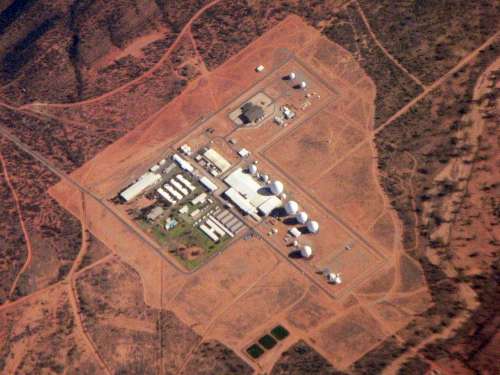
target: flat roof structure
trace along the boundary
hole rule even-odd
[[[254,215],[260,212],[267,217],[275,208],[281,207],[282,203],[278,197],[274,196],[268,191],[267,187],[263,186],[250,174],[244,172],[242,168],[238,168],[226,177],[224,180],[231,188],[226,192],[226,195],[245,212],[249,214],[251,213]]]
[[[245,213],[251,216],[257,220],[261,220],[257,214],[257,210],[256,209],[247,198],[243,197],[237,190],[233,188],[229,188],[224,194]]]
[[[224,182],[237,191],[243,196],[248,199],[254,208],[258,207],[268,200],[272,196],[268,189],[260,184],[253,176],[249,174],[244,172],[242,168],[238,168],[227,176],[224,180]]]
[[[264,216],[269,216],[273,211],[274,210],[282,206],[282,202],[278,197],[274,196],[272,196],[257,208]]]
[[[139,178],[136,182],[126,189],[119,194],[124,200],[128,202],[132,200],[160,181],[162,177],[158,174],[150,172],[147,172]]]
[[[221,155],[218,152],[211,148],[208,148],[203,154],[203,155],[206,159],[212,163],[223,173],[228,170],[231,166],[231,163],[228,161]]]
[[[302,233],[301,232],[300,230],[295,227],[294,227],[290,229],[289,232],[292,236],[296,238],[300,237]]]
[[[190,173],[193,173],[194,169],[194,168],[192,165],[177,154],[174,154],[172,157],[173,160],[178,164],[180,168]]]
[[[200,179],[200,183],[211,192],[213,192],[217,190],[218,188],[219,187],[208,178],[204,176]]]

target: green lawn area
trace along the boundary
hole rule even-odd
[[[198,228],[193,225],[193,220],[187,215],[176,214],[172,215],[178,223],[175,227],[168,231],[164,229],[165,220],[163,219],[158,223],[154,224],[141,220],[139,222],[140,226],[151,234],[161,246],[171,249],[175,247],[182,246],[187,248],[192,247],[199,247],[205,251],[197,257],[192,259],[184,259],[174,252],[175,257],[188,269],[191,270],[198,267],[214,254],[223,249],[226,244],[230,239],[227,235],[216,244]]]

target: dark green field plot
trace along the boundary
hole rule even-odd
[[[254,359],[258,359],[264,352],[264,351],[259,345],[255,344],[254,344],[251,346],[246,350],[249,355]]]
[[[280,341],[284,339],[289,336],[289,332],[287,329],[280,325],[278,325],[271,330],[271,335],[275,338]]]
[[[269,350],[273,348],[277,343],[277,342],[271,335],[265,334],[267,335],[262,336],[258,341],[260,345],[262,345],[265,349]]]

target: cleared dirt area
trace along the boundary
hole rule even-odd
[[[384,334],[382,327],[377,322],[374,318],[361,308],[357,308],[340,319],[327,326],[314,336],[314,339],[318,341],[323,348],[331,354],[330,359],[334,365],[340,368],[344,368],[361,356],[361,354],[367,351],[380,342]]]
[[[287,321],[295,327],[305,332],[309,332],[323,321],[325,321],[334,316],[341,308],[342,307],[332,304],[331,298],[315,286],[311,286],[306,295],[296,304],[289,311],[287,315]],[[336,307],[333,310],[332,307]]]
[[[266,274],[276,267],[278,261],[265,242],[258,239],[240,240],[230,246],[220,255],[199,271],[189,277],[172,301],[172,306],[179,315],[184,316],[185,320],[196,326],[195,330],[204,330],[221,311],[230,304],[232,300],[243,292],[256,282],[260,276]]]
[[[239,299],[238,303],[233,305],[222,314],[219,319],[214,328],[215,334],[224,338],[224,342],[239,346],[244,342],[246,337],[252,337],[251,333],[267,322],[299,299],[306,290],[304,278],[299,275],[295,272],[291,272],[287,264],[281,264],[269,273],[264,275],[254,287]]]
[[[342,375],[344,373],[337,370],[323,357],[318,353],[304,341],[299,341],[286,351],[282,355],[273,368],[270,374],[273,375],[298,375],[306,373],[309,374]]]
[[[188,362],[184,371],[185,374],[202,375],[211,375],[213,374],[228,375],[234,374],[249,375],[254,373],[253,369],[224,345],[216,341],[209,341],[203,343],[196,351]]]

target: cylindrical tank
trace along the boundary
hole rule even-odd
[[[249,173],[253,175],[256,175],[258,170],[256,165],[255,164],[251,164],[248,168]]]
[[[299,206],[297,202],[293,201],[288,201],[285,206],[285,210],[288,215],[294,215],[298,212],[299,208]]]
[[[311,246],[305,245],[300,249],[301,256],[306,259],[311,257],[313,253]]]
[[[307,223],[307,228],[309,232],[313,233],[317,233],[319,230],[319,225],[316,221],[310,220]]]
[[[277,181],[273,181],[270,185],[270,188],[272,193],[277,196],[283,193],[284,188],[283,184],[279,181],[275,180]]]
[[[308,216],[306,212],[302,211],[300,212],[298,212],[296,216],[296,220],[301,224],[305,224],[307,222],[308,218]]]

